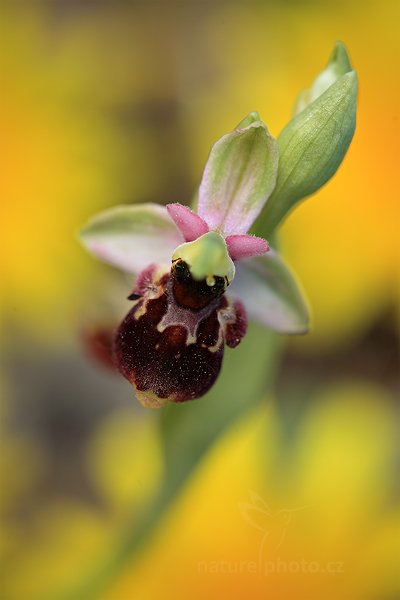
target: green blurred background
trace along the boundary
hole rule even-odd
[[[140,409],[127,382],[97,365],[84,351],[81,331],[114,313],[123,316],[125,282],[83,253],[73,233],[93,212],[125,202],[190,202],[212,143],[252,110],[257,110],[275,136],[288,121],[297,92],[308,85],[324,65],[337,38],[346,43],[360,80],[358,122],[354,141],[339,172],[327,186],[293,213],[281,229],[282,252],[297,272],[313,308],[313,329],[309,336],[287,340],[272,388],[244,416],[231,422],[201,460],[139,552],[116,567],[95,595],[105,600],[150,600],[179,598],[397,600],[400,596],[400,524],[398,368],[399,214],[396,153],[399,136],[399,4],[396,0],[337,2],[307,0],[241,1],[151,1],[49,0],[0,4],[0,150],[2,326],[1,415],[1,600],[77,599],[74,590],[114,561],[123,533],[155,498],[166,471],[162,439],[155,412]],[[189,452],[192,432],[189,428],[177,443],[176,454]],[[249,341],[243,352],[257,356]],[[229,356],[224,377],[229,378]]]

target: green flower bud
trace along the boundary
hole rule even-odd
[[[285,216],[299,201],[315,192],[332,177],[343,160],[354,134],[356,119],[357,77],[355,71],[351,69],[344,47],[338,44],[326,68],[316,79],[310,89],[302,93],[295,107],[296,116],[289,122],[278,137],[279,161],[277,183],[255,231],[260,235],[268,237]]]
[[[229,284],[233,280],[235,272],[235,266],[229,255],[226,243],[223,237],[217,232],[211,231],[190,242],[184,243],[176,248],[172,257],[173,262],[179,259],[183,260],[188,266],[191,274],[196,280],[206,279],[207,285],[212,286],[215,284],[215,276],[226,278]]]
[[[323,93],[341,77],[352,70],[348,55],[344,46],[341,42],[337,42],[326,67],[315,79],[311,86],[300,93],[295,104],[293,111],[293,116],[296,116]]]

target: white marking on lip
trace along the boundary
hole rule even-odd
[[[147,306],[148,300],[143,298],[142,300],[142,304],[134,314],[134,318],[135,320],[139,320],[142,316],[146,314],[147,310]]]
[[[167,311],[163,316],[157,326],[157,331],[161,333],[165,331],[168,327],[175,326],[183,327],[187,332],[186,346],[197,342],[197,330],[201,321],[206,318],[215,310],[216,302],[212,302],[199,311],[194,311],[190,309],[179,306],[174,298],[172,288],[172,281],[170,280],[167,285],[168,303]]]

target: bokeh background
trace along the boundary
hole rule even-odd
[[[58,599],[147,600],[186,598],[395,600],[400,597],[400,515],[398,369],[399,216],[396,144],[399,138],[399,2],[362,0],[171,1],[37,0],[0,3],[0,143],[2,331],[1,409],[1,600],[54,600]],[[295,98],[324,65],[337,38],[346,43],[360,80],[358,122],[354,141],[338,173],[327,186],[297,209],[281,228],[282,251],[297,272],[313,309],[313,331],[306,337],[276,341],[274,369],[249,341],[243,352],[265,363],[266,391],[239,416],[225,424],[163,509],[157,501],[161,483],[174,474],[174,464],[166,467],[164,435],[154,411],[140,410],[126,382],[100,366],[85,352],[82,337],[88,327],[124,312],[124,281],[83,253],[73,233],[94,212],[122,202],[190,202],[212,143],[252,110],[257,110],[275,136],[288,121]],[[205,434],[191,419],[179,429],[179,413],[170,413],[178,432],[172,461],[191,452],[191,442]],[[154,503],[160,514],[135,551],[125,539]],[[219,394],[223,403],[229,401],[229,356]],[[242,365],[243,400],[253,374]]]

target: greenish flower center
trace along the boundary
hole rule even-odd
[[[227,279],[228,283],[231,283],[235,274],[235,267],[233,262],[229,255],[225,240],[219,233],[212,231],[204,234],[192,242],[185,243],[177,247],[172,256],[172,262],[181,259],[188,265],[191,274],[194,279],[199,280],[205,279],[208,286],[214,286],[216,277],[222,277]]]

